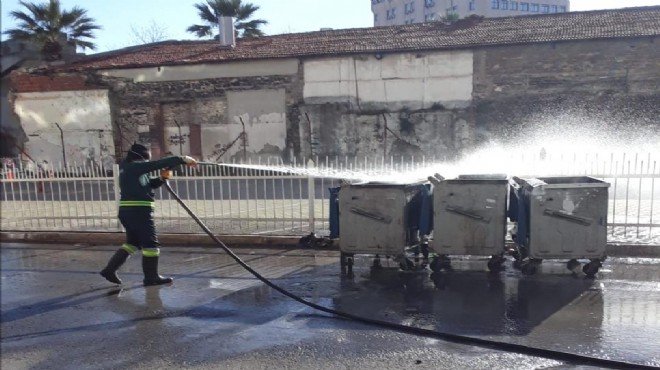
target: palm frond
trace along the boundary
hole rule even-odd
[[[217,23],[217,17],[213,10],[214,9],[210,7],[206,4],[202,3],[197,3],[199,4],[194,4],[194,7],[198,9],[198,14],[201,20],[210,24]]]
[[[186,31],[192,33],[193,33],[199,38],[207,37],[213,35],[212,30],[210,26],[200,25],[191,25],[193,26],[188,27]]]
[[[260,7],[249,3],[241,5],[237,10],[236,13],[236,18],[240,20],[244,20],[248,19],[253,16],[256,11],[260,9]]]

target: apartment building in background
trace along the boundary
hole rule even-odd
[[[455,13],[461,18],[473,15],[488,17],[499,17],[534,14],[565,13],[569,11],[570,0],[525,0],[521,1],[505,0],[371,0],[374,19],[374,26],[383,26],[419,23],[438,20],[449,13]]]

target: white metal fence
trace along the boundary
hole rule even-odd
[[[195,213],[215,232],[222,234],[252,234],[301,235],[313,232],[328,234],[329,188],[338,186],[342,179],[379,179],[385,181],[409,181],[436,173],[449,177],[463,173],[506,173],[517,176],[586,175],[602,179],[611,183],[608,222],[608,237],[610,242],[650,244],[660,245],[660,162],[655,153],[633,154],[622,153],[606,155],[576,153],[539,156],[510,154],[505,158],[489,155],[475,155],[459,162],[438,161],[434,158],[318,159],[304,164],[294,163],[287,165],[276,162],[249,163],[218,167],[201,166],[195,170],[181,169],[170,184]],[[116,218],[119,194],[116,165],[112,168],[78,166],[74,164],[66,168],[62,166],[41,167],[37,170],[4,165],[0,177],[1,225],[2,231],[120,231],[121,227]],[[156,220],[161,232],[198,233],[200,229],[171,197],[163,187],[157,190]]]

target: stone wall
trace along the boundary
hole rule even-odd
[[[474,92],[475,128],[478,134],[475,143],[487,140],[519,140],[528,131],[537,129],[541,125],[555,124],[568,126],[572,124],[591,125],[593,129],[604,131],[619,131],[621,135],[634,133],[629,131],[639,131],[648,134],[660,135],[660,62],[660,49],[654,37],[632,39],[583,41],[485,48],[475,51]]]

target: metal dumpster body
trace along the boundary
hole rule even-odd
[[[429,245],[432,252],[449,255],[473,255],[482,256],[503,254],[507,226],[506,213],[508,189],[508,180],[501,176],[476,176],[464,175],[454,179],[441,181],[433,188],[434,210],[434,237]]]
[[[433,238],[429,244],[430,252],[439,254],[432,259],[430,266],[433,271],[452,270],[449,255],[491,256],[487,267],[492,271],[499,271],[503,270],[506,231],[507,227],[507,209],[508,183],[506,175],[462,175],[455,179],[435,179],[433,191]]]
[[[423,183],[405,184],[391,184],[371,182],[354,184],[344,184],[339,192],[339,221],[340,239],[339,244],[341,252],[353,254],[370,254],[388,256],[394,256],[404,254],[406,246],[417,243],[418,218],[420,202],[419,196]]]
[[[511,202],[509,213],[511,220],[517,222],[517,230],[514,239],[521,251],[522,258],[539,259],[589,259],[598,261],[598,268],[606,253],[608,197],[609,183],[587,176],[575,177],[549,177],[525,179],[514,178],[512,183]],[[593,275],[598,270],[592,266],[583,270],[588,275]]]

